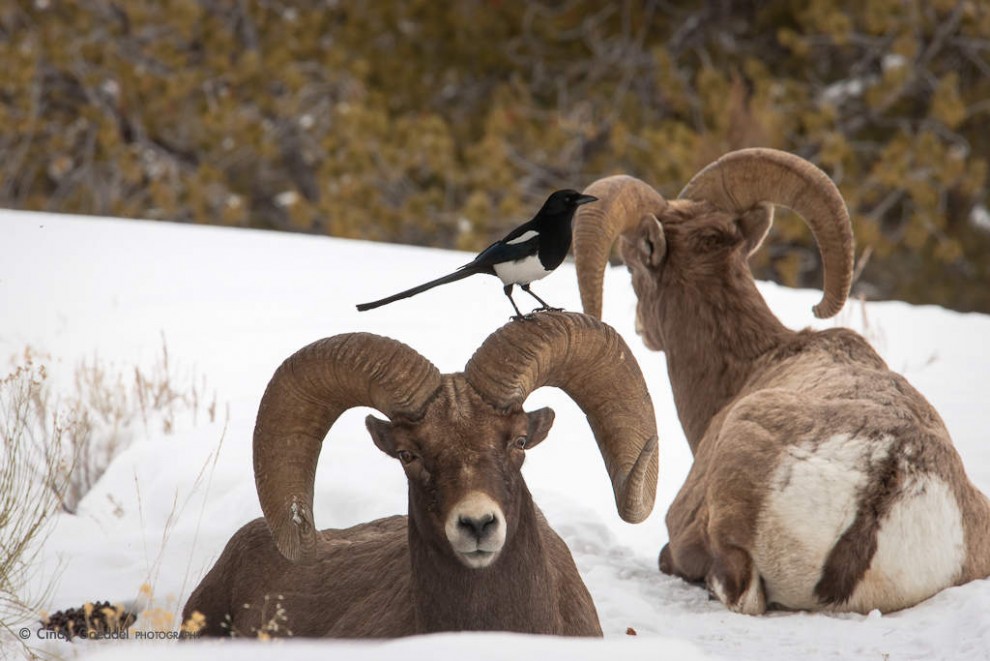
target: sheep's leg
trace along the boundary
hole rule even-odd
[[[749,553],[740,547],[726,547],[717,549],[713,554],[713,563],[706,580],[709,590],[732,611],[749,615],[763,614],[766,610],[766,594],[758,570]]]
[[[660,571],[665,574],[676,576],[690,583],[704,585],[706,574],[705,568],[711,565],[711,559],[703,545],[692,546],[689,552],[685,552],[683,548],[679,548],[679,562],[676,558],[669,542],[663,546],[659,555],[658,562]]]
[[[777,451],[772,437],[745,405],[736,408],[743,419],[728,418],[722,433],[709,449],[718,460],[711,463],[706,486],[706,496],[711,515],[706,534],[713,563],[705,579],[709,588],[731,611],[752,615],[765,613],[767,606],[766,592],[760,572],[752,554],[758,538],[757,529],[772,461],[754,461],[755,457],[772,458]],[[724,433],[727,427],[732,434]]]
[[[700,527],[695,524],[677,534],[671,533],[671,541],[662,548],[659,557],[659,568],[662,573],[678,576],[689,582],[700,583],[704,581],[712,562],[712,557],[702,537]]]
[[[712,562],[706,538],[706,532],[708,524],[708,510],[702,489],[696,488],[699,482],[689,478],[669,508],[666,520],[670,541],[662,549],[659,558],[659,567],[661,572],[680,577],[690,582],[700,583],[704,581]]]
[[[760,614],[766,611],[765,591],[758,571],[750,555],[741,544],[735,543],[739,536],[746,537],[748,532],[736,517],[709,517],[709,505],[704,499],[702,489],[691,487],[700,484],[689,479],[668,512],[667,522],[671,540],[660,553],[659,562],[661,572],[675,575],[691,582],[705,582],[711,592],[731,610],[747,614]]]
[[[715,471],[712,476],[717,482],[707,493],[712,511],[707,530],[707,542],[712,561],[705,579],[709,589],[731,611],[758,616],[766,611],[766,593],[760,573],[750,552],[756,538],[756,526],[759,499],[749,479],[734,485],[734,490],[730,488],[728,476]]]

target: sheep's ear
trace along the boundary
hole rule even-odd
[[[392,425],[387,421],[379,419],[371,415],[366,417],[365,423],[375,445],[384,453],[394,458],[396,456],[394,439],[392,433]]]
[[[637,243],[636,248],[640,251],[643,261],[653,267],[658,267],[666,256],[666,241],[662,223],[652,214],[647,214],[641,219],[637,234]]]
[[[551,409],[546,407],[535,411],[526,413],[529,419],[527,435],[528,439],[526,446],[527,450],[534,447],[544,440],[547,436],[555,418],[555,412]]]
[[[741,214],[737,221],[740,230],[744,238],[747,256],[752,255],[760,246],[767,235],[773,220],[774,206],[768,203],[761,203]]]

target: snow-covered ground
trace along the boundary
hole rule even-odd
[[[156,609],[143,622],[169,620],[238,527],[260,514],[252,478],[250,441],[257,404],[273,370],[286,356],[315,339],[348,331],[370,331],[409,343],[444,371],[458,371],[487,335],[506,322],[511,310],[496,280],[480,275],[371,312],[359,313],[353,307],[445,273],[471,259],[463,253],[266,232],[0,211],[0,362],[30,346],[48,355],[52,386],[68,389],[78,361],[93,358],[121,373],[154,363],[165,341],[172,370],[202,376],[221,404],[217,418],[179,416],[175,433],[137,426],[131,443],[82,502],[77,516],[60,515],[43,550],[36,583],[59,572],[49,609],[68,608],[90,600],[133,601],[149,584]],[[676,417],[662,355],[646,351],[633,332],[634,298],[624,269],[611,269],[606,276],[605,318],[628,340],[645,372],[656,408],[661,439],[659,496],[653,515],[641,525],[624,524],[614,511],[608,479],[583,415],[562,392],[543,388],[529,397],[527,409],[551,405],[558,415],[548,440],[529,454],[524,473],[538,503],[570,547],[599,610],[605,641],[580,641],[501,634],[448,634],[381,643],[290,641],[273,648],[253,641],[234,644],[119,641],[31,642],[68,658],[146,659],[391,658],[697,658],[986,659],[990,653],[990,580],[944,591],[916,608],[883,616],[778,613],[754,618],[730,613],[699,588],[658,573],[655,558],[666,537],[663,515],[687,472],[691,458]],[[990,398],[990,317],[896,303],[850,304],[837,320],[815,321],[809,310],[820,294],[760,283],[771,308],[791,327],[847,325],[863,332],[887,360],[929,398],[943,415],[974,483],[990,493],[990,437],[984,417]],[[367,410],[345,413],[328,435],[318,473],[314,511],[319,527],[338,527],[405,511],[405,481],[401,469],[371,444],[361,422]],[[534,289],[552,304],[580,310],[573,268],[568,263]]]

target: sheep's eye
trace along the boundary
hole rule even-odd
[[[414,454],[406,450],[400,450],[396,453],[399,459],[403,464],[408,464],[412,462],[416,457]]]
[[[525,436],[518,436],[512,443],[512,447],[516,449],[525,449],[528,441],[528,438]]]

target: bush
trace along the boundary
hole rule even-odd
[[[0,449],[0,620],[1,634],[19,641],[10,627],[35,616],[47,595],[43,587],[40,593],[28,594],[28,586],[33,575],[32,565],[50,529],[52,515],[58,511],[67,488],[66,477],[72,473],[72,463],[66,464],[65,443],[67,429],[71,430],[75,422],[52,413],[48,407],[46,370],[27,353],[22,363],[0,381],[0,431],[3,440]]]
[[[64,445],[66,458],[60,465],[66,469],[62,477],[66,485],[62,500],[62,510],[75,514],[79,503],[104,473],[113,459],[127,447],[140,429],[146,434],[156,429],[167,436],[174,432],[179,415],[191,415],[194,423],[203,408],[210,422],[214,421],[216,413],[216,396],[208,401],[204,399],[206,387],[205,379],[198,378],[194,373],[182,378],[170,363],[167,346],[163,337],[160,355],[150,368],[133,367],[130,374],[113,370],[95,357],[81,362],[75,369],[74,378],[75,391],[66,399],[65,406],[74,423],[67,431]]]
[[[0,11],[0,59],[7,64],[0,100],[0,206],[269,228],[478,250],[533,211],[552,188],[580,187],[598,176],[623,172],[641,177],[673,196],[695,171],[726,151],[757,145],[795,152],[823,167],[837,182],[850,207],[859,246],[876,253],[860,284],[869,295],[990,312],[990,132],[986,131],[990,92],[990,6],[985,2],[894,0],[658,3],[654,0],[604,3],[587,0],[377,2],[165,0],[62,2],[21,0]],[[820,286],[820,263],[807,230],[782,214],[768,248],[755,257],[756,274],[793,285]]]
[[[112,462],[130,443],[138,432],[172,434],[181,415],[196,418],[204,412],[212,423],[216,415],[216,398],[204,400],[205,380],[191,373],[182,378],[170,361],[164,338],[160,354],[151,368],[134,367],[129,373],[116,371],[95,358],[81,362],[74,371],[73,390],[68,396],[54,396],[45,362],[52,360],[28,348],[13,360],[11,370],[0,382],[0,431],[3,435],[0,450],[0,641],[6,637],[19,642],[29,656],[34,653],[9,628],[28,620],[37,620],[55,579],[28,595],[34,564],[56,512],[75,513],[82,498],[90,491]],[[101,613],[103,625],[125,626],[134,619],[130,616],[112,623],[100,603],[95,621],[85,606],[78,612],[66,611],[53,615],[52,626],[77,626],[80,612],[87,627],[96,626]]]

